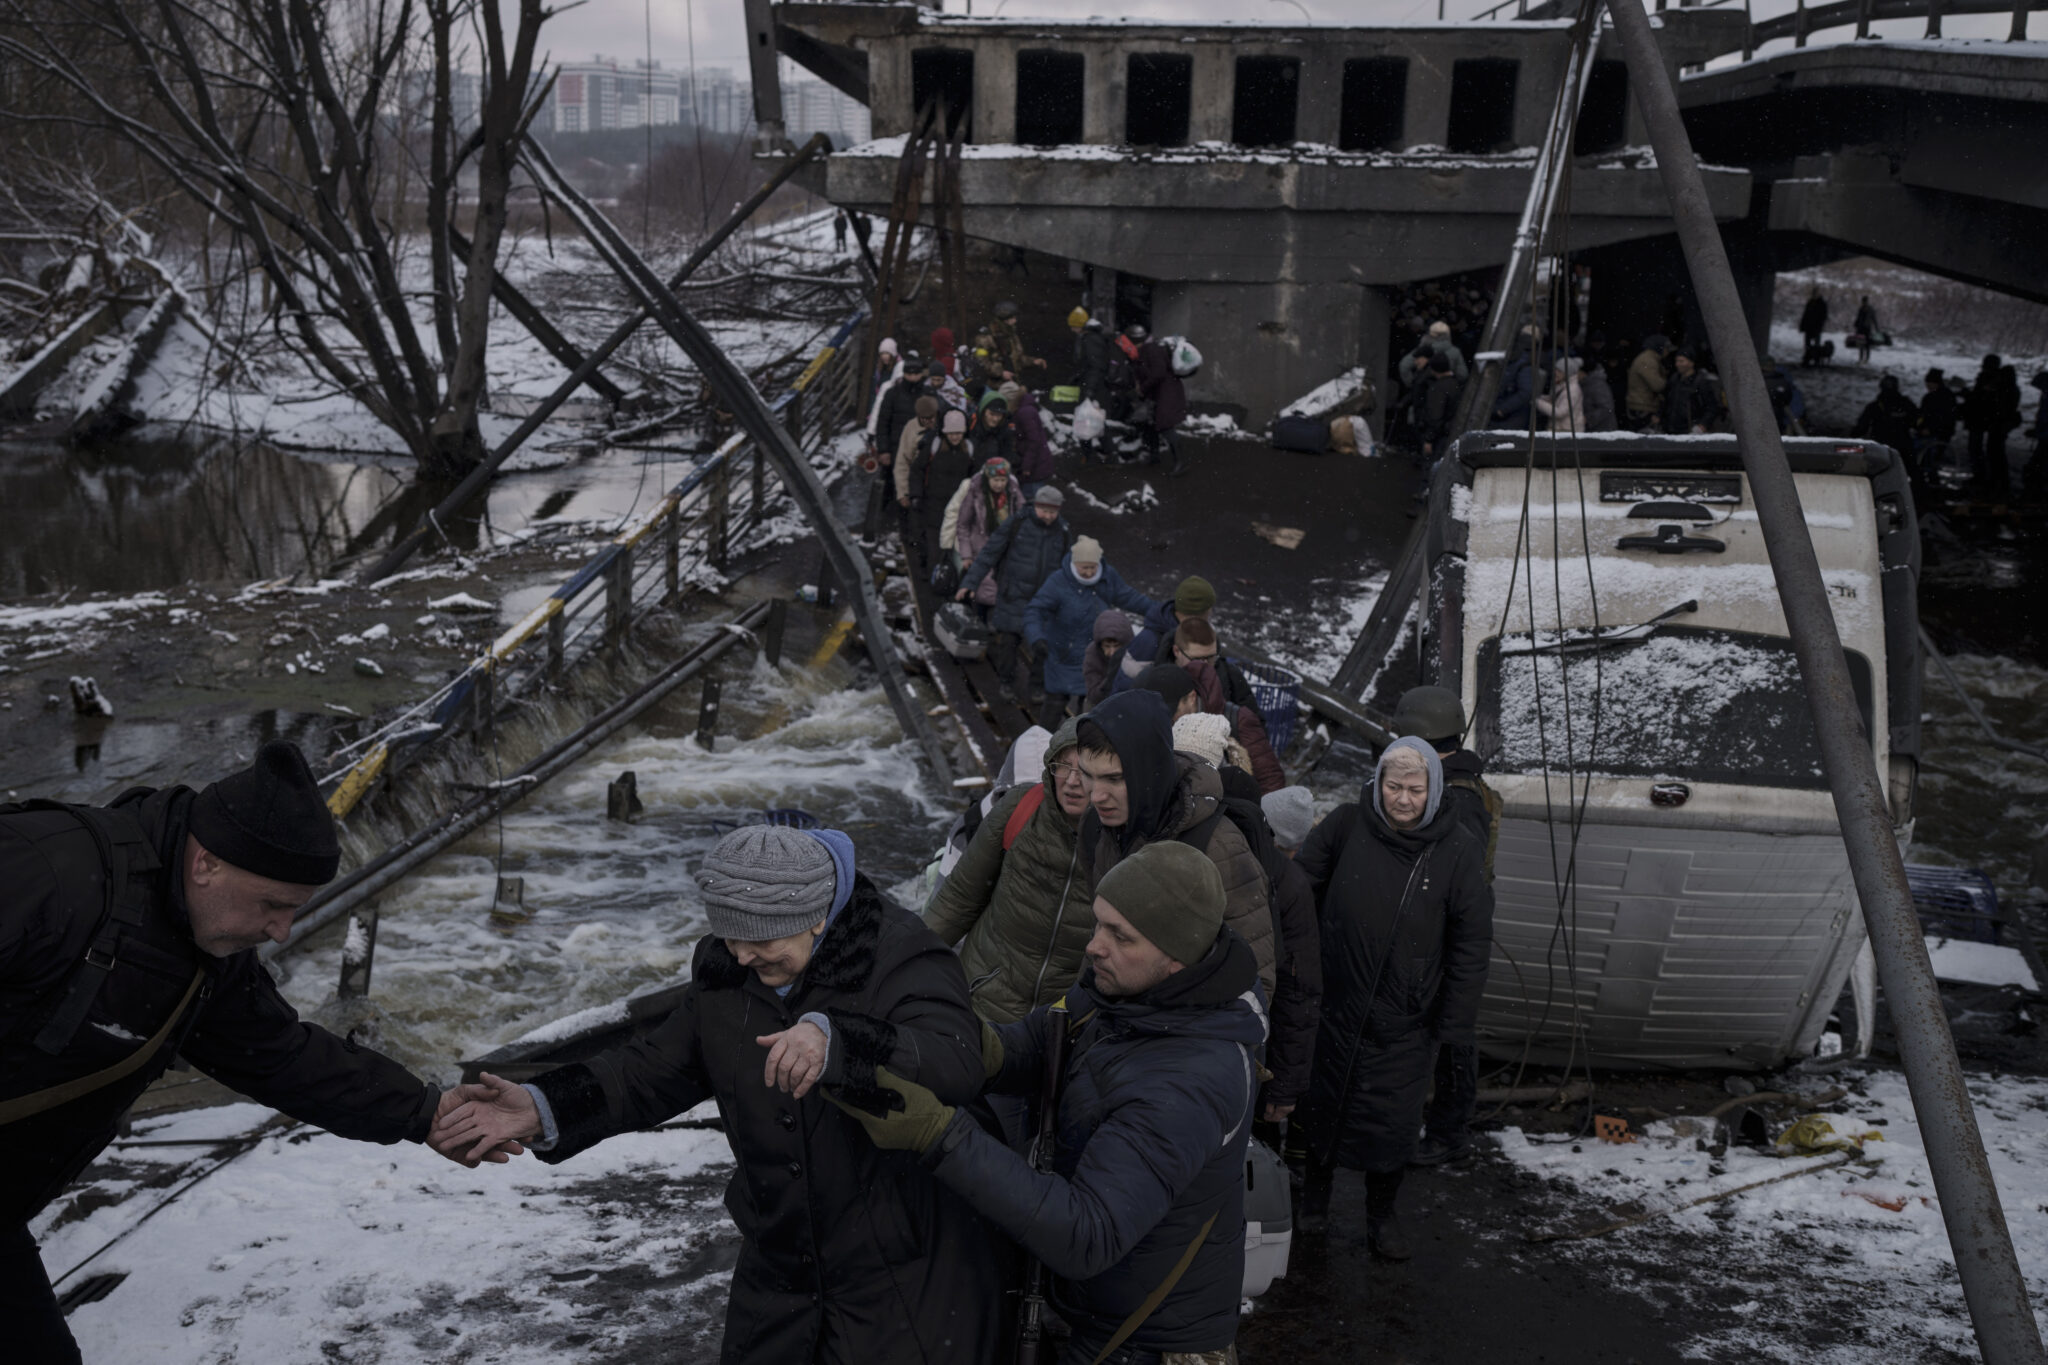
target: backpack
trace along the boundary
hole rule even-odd
[[[1498,793],[1477,776],[1460,776],[1449,780],[1448,784],[1474,792],[1480,799],[1489,817],[1489,830],[1485,848],[1484,871],[1487,884],[1492,885],[1494,878],[1494,862],[1504,804]]]
[[[1002,847],[1006,854],[1014,845],[1031,818],[1043,804],[1045,789],[1044,782],[1039,782],[1027,790],[1005,824],[1002,839]]]
[[[1285,943],[1278,911],[1278,891],[1288,860],[1278,849],[1259,802],[1225,796],[1219,802],[1220,809],[1216,813],[1181,833],[1178,840],[1206,853],[1209,841],[1218,823],[1226,817],[1236,826],[1259,863],[1265,878],[1267,902],[1273,925],[1276,969],[1281,962]]]
[[[1175,375],[1183,378],[1192,376],[1199,371],[1203,362],[1202,354],[1183,336],[1170,336],[1162,339],[1162,345],[1168,350],[1170,366]]]

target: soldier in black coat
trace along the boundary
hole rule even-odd
[[[293,745],[273,741],[260,750],[253,766],[195,793],[190,788],[135,789],[101,809],[37,801],[0,810],[0,1074],[0,1316],[16,1344],[10,1358],[36,1365],[80,1360],[26,1225],[104,1149],[132,1101],[179,1056],[231,1089],[340,1136],[387,1144],[425,1140],[443,1095],[394,1061],[300,1020],[256,957],[257,945],[287,938],[295,910],[339,869],[333,822],[302,756]]]
[[[1491,943],[1493,898],[1484,876],[1484,848],[1444,797],[1443,767],[1427,741],[1407,736],[1388,746],[1360,803],[1343,805],[1312,832],[1296,858],[1317,889],[1326,992],[1309,1094],[1297,1116],[1308,1136],[1311,1161],[1299,1222],[1305,1232],[1316,1231],[1326,1218],[1331,1178],[1338,1166],[1365,1171],[1368,1245],[1384,1259],[1406,1259],[1411,1249],[1394,1211],[1403,1172],[1414,1155],[1435,1044],[1472,1042]]]
[[[490,1077],[459,1092],[476,1101],[450,1113],[436,1139],[488,1149],[527,1134],[544,1162],[560,1162],[617,1133],[650,1127],[709,1098],[716,1101],[738,1163],[724,1200],[744,1240],[732,1280],[720,1360],[730,1365],[980,1364],[997,1358],[1004,1243],[963,1201],[937,1184],[915,1154],[877,1150],[854,1119],[826,1101],[821,1084],[856,1103],[883,1104],[875,1069],[880,1065],[960,1106],[973,1101],[984,1085],[980,1030],[957,958],[917,917],[893,904],[855,872],[852,843],[843,833],[754,826],[727,835],[697,874],[712,932],[697,944],[692,986],[668,1020],[643,1038],[517,1087]]]

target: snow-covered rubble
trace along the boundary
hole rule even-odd
[[[1832,1157],[1789,1158],[1734,1145],[1717,1159],[1696,1140],[1652,1137],[1627,1145],[1530,1137],[1512,1127],[1497,1135],[1506,1158],[1568,1193],[1575,1220],[1550,1231],[1617,1222],[1647,1212],[1658,1214],[1639,1225],[1587,1240],[1556,1243],[1562,1254],[1590,1257],[1612,1268],[1616,1282],[1652,1297],[1669,1292],[1723,1303],[1746,1299],[1745,1325],[1697,1336],[1682,1345],[1688,1359],[1799,1361],[1801,1365],[1858,1365],[1874,1359],[1927,1360],[1951,1351],[1974,1360],[1974,1345],[1927,1159],[1903,1076],[1876,1071],[1822,1114],[1838,1135],[1882,1134],[1863,1143],[1864,1161],[1831,1166]],[[2048,1290],[2048,1145],[2043,1139],[2048,1080],[1976,1075],[1968,1083],[2022,1269],[2037,1303]],[[1778,1325],[1791,1318],[1823,1313],[1851,1320],[1840,1350],[1788,1350]],[[1686,1266],[1679,1279],[1647,1279],[1635,1271],[1648,1262]],[[1710,1202],[1693,1201],[1796,1171],[1804,1173]]]

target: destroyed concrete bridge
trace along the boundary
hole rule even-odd
[[[962,222],[968,235],[1086,263],[1094,300],[1115,300],[1119,272],[1150,282],[1150,326],[1197,337],[1208,362],[1189,387],[1193,399],[1239,407],[1253,423],[1350,364],[1386,373],[1391,287],[1505,262],[1564,68],[1572,24],[1539,6],[1503,22],[1366,26],[963,18],[913,5],[747,0],[759,122],[779,136],[774,56],[785,55],[870,105],[875,141],[831,156],[812,187],[846,208],[887,215],[901,147],[922,108],[944,106],[963,127]],[[1665,9],[1658,25],[1760,342],[1775,272],[1861,252],[2039,299],[2048,285],[2048,209],[2034,165],[2048,124],[2048,43],[1869,42],[1810,48],[1706,70],[1769,39],[1887,16],[1891,0],[1809,10],[1798,33],[1780,21],[1754,25],[1732,8]],[[1592,326],[1632,335],[1684,290],[1685,273],[1624,66],[1608,32],[1597,51],[1578,126],[1564,248],[1595,271]],[[1989,0],[1945,0],[1934,11],[1990,10]]]

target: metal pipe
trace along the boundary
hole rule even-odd
[[[600,366],[653,315],[645,307],[636,310],[578,365],[562,383],[528,414],[517,429],[443,499],[416,529],[359,576],[358,582],[372,583],[392,575],[438,531],[438,525],[455,519],[472,500],[483,493],[498,467],[527,440],[554,411],[597,372]],[[677,288],[782,185],[813,157],[832,148],[829,138],[819,132],[696,248],[669,282],[669,289]]]
[[[775,464],[788,493],[823,546],[824,556],[847,593],[866,649],[906,737],[918,744],[937,781],[950,784],[956,776],[948,750],[909,688],[876,594],[872,571],[855,540],[839,520],[819,475],[746,377],[602,213],[564,179],[543,147],[528,137],[523,160],[538,185],[575,215],[599,254],[635,294],[730,409],[746,433]]]
[[[1609,10],[1629,68],[1631,89],[1647,125],[1687,264],[1728,393],[1744,465],[1798,662],[1875,960],[1894,1024],[1914,1108],[1976,1336],[1987,1365],[2043,1365],[2044,1354],[1914,907],[1868,735],[1864,734],[1839,635],[1724,247],[1672,87],[1641,0],[1610,0]]]
[[[1567,65],[1528,190],[1511,249],[1479,349],[1480,353],[1506,355],[1516,342],[1522,306],[1548,235],[1563,179],[1561,171],[1570,156],[1578,116],[1589,80],[1603,0],[1584,0],[1573,27]],[[1471,376],[1459,404],[1451,433],[1453,437],[1483,426],[1497,398],[1505,360],[1479,361],[1475,358]]]
[[[566,769],[749,636],[752,628],[769,617],[772,604],[761,601],[629,695],[601,711],[596,717],[513,774],[320,891],[301,906],[285,943],[264,945],[259,954],[267,961],[300,946],[308,936],[371,898]]]

